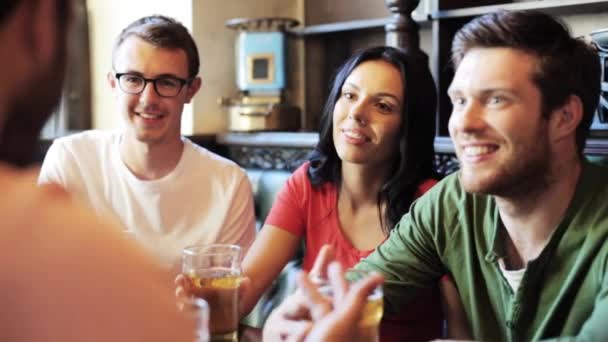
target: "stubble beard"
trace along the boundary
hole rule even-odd
[[[520,146],[518,152],[513,154],[520,156],[513,156],[510,158],[519,158],[509,160],[498,166],[492,174],[484,177],[486,179],[480,179],[470,170],[463,169],[459,177],[461,184],[466,191],[472,193],[484,194],[507,198],[528,197],[546,188],[550,182],[550,153],[548,139],[545,133],[538,133],[539,140],[527,148]]]

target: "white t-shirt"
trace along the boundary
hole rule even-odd
[[[47,152],[39,177],[39,183],[56,183],[86,201],[99,215],[115,215],[122,224],[124,229],[130,232],[166,265],[178,265],[182,248],[193,244],[226,243],[241,245],[244,254],[255,238],[255,219],[251,186],[244,171],[233,162],[194,144],[186,138],[182,138],[184,145],[183,153],[175,169],[161,179],[149,181],[138,179],[126,166],[120,156],[119,146],[122,134],[116,131],[98,131],[94,130],[56,139]]]
[[[527,267],[521,269],[513,270],[507,270],[506,265],[503,258],[498,259],[499,264],[499,268],[501,272],[507,281],[514,293],[518,293],[517,292],[522,281]]]

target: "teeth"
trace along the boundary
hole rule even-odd
[[[344,133],[347,137],[355,139],[364,139],[364,136],[361,134],[351,131],[345,131]]]
[[[161,117],[161,115],[156,115],[144,113],[139,113],[139,117],[140,116],[146,119],[156,119]]]
[[[490,153],[495,150],[495,148],[487,146],[466,146],[468,147],[464,147],[464,153],[469,156],[476,156]]]

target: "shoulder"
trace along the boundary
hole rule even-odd
[[[62,149],[77,154],[85,153],[87,155],[118,142],[120,139],[120,132],[114,131],[90,130],[55,139],[52,145],[54,149]]]
[[[301,180],[305,180],[306,182],[310,184],[310,182],[308,176],[308,171],[310,166],[310,162],[307,161],[297,168],[293,173],[291,177],[295,179]]]
[[[9,304],[18,305],[18,325],[33,331],[49,332],[53,330],[36,329],[41,326],[56,329],[58,340],[83,340],[86,327],[76,328],[79,332],[62,333],[70,329],[64,315],[39,314],[48,307],[56,314],[90,309],[74,298],[73,294],[78,292],[94,302],[95,311],[105,317],[111,317],[120,306],[120,317],[111,323],[118,327],[127,316],[144,313],[147,323],[154,321],[158,324],[169,321],[172,316],[168,310],[172,308],[170,289],[162,272],[144,252],[124,238],[124,234],[117,225],[102,220],[88,208],[75,202],[63,191],[57,187],[47,186],[37,187],[28,173],[10,171],[0,166],[0,183],[6,196],[0,197],[0,214],[3,218],[0,244],[4,258],[0,258],[0,268],[7,281],[3,284],[7,293],[25,293]],[[93,300],[100,290],[108,290],[117,295],[111,300]],[[90,272],[90,265],[81,260],[83,255],[92,255],[95,260],[96,272]],[[145,281],[147,287],[133,295],[133,285],[138,281]],[[76,275],[86,277],[84,283],[92,285],[83,288],[81,282],[65,281]],[[115,331],[104,335],[103,340],[116,340]],[[44,289],[52,288],[58,291],[59,295],[49,296]],[[180,324],[176,314],[172,324]],[[35,321],[36,313],[43,319]],[[116,276],[108,280],[108,273]],[[42,288],[35,284],[46,284]]]
[[[289,178],[287,184],[292,188],[309,193],[314,189],[308,175],[308,171],[310,166],[310,162],[305,162],[295,170]]]
[[[117,131],[91,130],[81,132],[69,135],[55,139],[54,142],[66,145],[91,144],[97,144],[106,142],[110,142],[115,140],[120,139],[120,133]]]
[[[459,173],[457,172],[447,176],[440,181],[432,180],[427,180],[419,185],[419,191],[421,191],[425,185],[428,189],[415,201],[411,208],[412,216],[421,215],[421,217],[440,217],[445,218],[458,216],[461,208],[468,205],[475,196],[467,193],[462,187],[459,180]]]
[[[65,169],[79,165],[90,170],[97,170],[102,162],[113,154],[113,148],[120,140],[120,132],[108,131],[92,130],[61,137],[54,140],[46,153],[42,167],[43,171],[47,170],[53,165],[61,169]]]
[[[308,173],[310,166],[310,162],[306,162],[296,169],[287,181],[285,186],[283,192],[290,195],[294,200],[296,200],[304,206],[310,206],[311,210],[324,216],[335,207],[336,188],[334,184],[330,182],[327,182],[320,185],[313,185],[310,180]]]
[[[59,217],[63,216],[67,214],[66,218],[72,218],[72,213],[60,210],[66,204],[70,202],[70,197],[67,192],[60,187],[54,184],[37,186],[36,182],[32,182],[30,178],[34,176],[34,170],[21,172],[2,165],[0,165],[0,185],[3,189],[5,195],[0,200],[0,215],[4,218],[3,222],[18,226],[28,226],[28,221],[35,220],[42,222],[51,222],[50,218],[55,216],[60,212]],[[36,215],[28,215],[23,213],[34,213],[35,211]],[[24,235],[28,232],[22,232]]]
[[[607,167],[587,162],[583,162],[581,170],[581,175],[577,184],[577,188],[571,206],[577,207],[584,212],[588,212],[593,216],[601,211],[603,217],[608,211],[608,205],[605,199],[608,195],[608,169]]]
[[[207,177],[212,176],[212,178],[229,182],[240,181],[246,178],[246,171],[233,161],[229,159],[212,152],[205,148],[194,143],[187,138],[183,138],[186,151],[189,157],[188,163],[188,167],[198,169],[197,173],[202,177]]]
[[[231,171],[236,172],[242,171],[242,168],[238,166],[235,162],[227,158],[215,153],[210,151],[204,147],[201,146],[194,143],[189,139],[184,137],[183,139],[185,148],[189,151],[190,158],[194,161],[198,163],[204,163],[208,168],[219,169],[226,169]]]

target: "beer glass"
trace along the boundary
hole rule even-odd
[[[238,289],[241,276],[240,262],[241,250],[239,246],[226,244],[212,244],[210,245],[195,246],[184,248],[182,255],[182,271],[190,280],[193,286],[193,295],[207,301],[210,310],[209,329],[212,341],[237,341],[239,319],[238,310]]]
[[[358,329],[357,336],[353,342],[379,342],[379,326],[383,313],[383,295],[382,286],[378,285],[368,297],[360,320],[358,324]],[[369,271],[350,269],[343,273],[349,286],[365,278],[370,275]],[[317,285],[320,294],[330,298],[333,297],[333,290],[331,285],[326,278],[315,277],[311,280]]]

